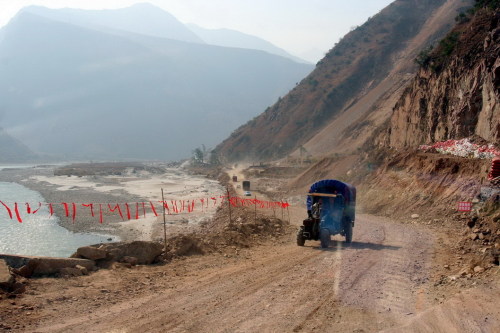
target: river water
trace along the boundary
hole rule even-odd
[[[44,198],[37,192],[15,183],[5,182],[0,182],[0,200],[8,206],[11,210],[13,216],[12,220],[9,216],[8,210],[0,203],[0,254],[14,254],[38,256],[63,257],[67,257],[74,253],[78,247],[105,242],[107,241],[107,236],[92,234],[80,234],[71,232],[64,228],[58,225],[58,218],[50,215],[48,207],[44,204],[36,214],[28,214],[24,203],[28,202],[32,203],[45,202]],[[16,201],[19,205],[19,212],[23,222],[19,223],[16,218],[14,207]],[[38,203],[36,207],[32,207],[33,211],[38,208]]]

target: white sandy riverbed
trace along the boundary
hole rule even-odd
[[[208,179],[202,176],[188,174],[180,169],[171,168],[162,174],[154,174],[144,171],[133,173],[131,170],[123,175],[97,176],[54,176],[47,174],[32,175],[22,181],[32,184],[47,193],[57,192],[60,196],[66,194],[70,195],[72,201],[81,203],[102,202],[103,193],[110,203],[115,203],[122,197],[133,197],[140,202],[153,202],[159,216],[155,217],[148,205],[146,217],[141,213],[138,220],[133,217],[127,221],[110,223],[113,227],[109,228],[108,232],[118,226],[119,230],[118,234],[127,239],[148,240],[154,240],[162,237],[163,219],[161,205],[162,195],[161,190],[163,189],[166,203],[174,201],[180,202],[195,201],[196,205],[192,212],[185,211],[177,214],[167,214],[165,220],[170,231],[188,228],[212,216],[221,200],[218,200],[215,206],[212,199],[209,206],[205,204],[202,209],[201,199],[207,200],[212,197],[220,198],[223,193],[223,189],[217,181]],[[99,199],[93,200],[92,193],[100,193]],[[135,202],[130,202],[131,207],[135,208]],[[84,193],[80,196],[76,193]]]

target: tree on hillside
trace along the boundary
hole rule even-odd
[[[193,163],[199,165],[204,163],[205,153],[200,147],[196,148],[192,151],[192,159]]]
[[[476,0],[476,8],[483,7],[489,7],[493,9],[499,8],[500,6],[500,0]]]
[[[217,166],[221,164],[221,162],[219,156],[216,151],[212,150],[211,152],[210,150],[209,164],[213,166]]]

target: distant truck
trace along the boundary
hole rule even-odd
[[[250,191],[250,181],[243,181],[242,184],[243,190],[246,191]]]

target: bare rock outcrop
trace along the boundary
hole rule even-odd
[[[96,247],[90,246],[85,246],[77,249],[77,251],[75,257],[81,258],[85,258],[91,260],[96,260],[103,259],[107,257],[107,252],[104,250]]]
[[[156,261],[163,251],[163,244],[154,242],[140,241],[134,241],[132,242],[118,242],[114,243],[100,244],[79,248],[76,253],[71,256],[74,258],[83,258],[95,260],[97,265],[104,268],[114,262],[125,262],[145,265],[150,264]]]
[[[62,269],[67,268],[73,268],[78,265],[85,268],[88,272],[95,269],[95,262],[87,259],[71,258],[33,257],[35,256],[7,255],[1,255],[0,260],[4,260],[9,267],[11,268],[12,272],[20,276],[26,277],[45,276],[50,276],[59,275]]]
[[[391,119],[388,140],[389,145],[396,148],[411,147],[445,140],[476,136],[492,143],[500,144],[500,12],[484,12],[474,16],[470,22],[459,26],[424,60],[425,64],[421,69],[411,85],[407,88],[396,105]]]
[[[11,273],[9,268],[5,260],[1,259],[0,260],[0,289],[2,289],[6,290],[10,288],[15,281],[14,277]]]

